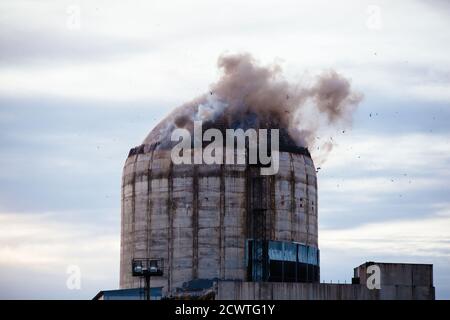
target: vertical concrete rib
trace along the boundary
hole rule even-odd
[[[173,170],[172,169],[173,164],[170,160],[170,166],[168,176],[168,182],[167,186],[168,190],[167,204],[168,226],[168,259],[169,257],[168,266],[168,290],[170,291],[172,290],[173,264],[173,255],[174,251],[173,236],[173,207],[173,203],[172,199],[173,193],[173,181],[172,174]]]
[[[225,272],[225,237],[224,226],[225,204],[225,187],[224,164],[220,164],[220,189],[219,212],[220,216],[219,227],[219,269],[219,278],[224,280]],[[224,155],[225,157],[225,152]]]
[[[192,279],[198,279],[198,255],[199,245],[198,241],[199,225],[199,211],[198,204],[199,192],[198,169],[197,165],[193,165],[193,198],[192,211],[193,209],[192,216],[192,252]]]
[[[274,176],[269,176],[263,179],[268,180],[266,184],[268,189],[270,190],[267,190],[270,196],[269,199],[269,206],[268,210],[269,214],[269,231],[268,235],[269,235],[268,239],[275,239],[276,235],[276,231],[277,225],[276,223],[278,219],[277,215],[276,196],[276,177]]]
[[[131,181],[132,190],[131,195],[131,215],[132,225],[131,236],[133,243],[132,248],[132,258],[135,258],[137,241],[136,240],[136,229],[135,225],[136,221],[135,222],[136,212],[136,198],[135,200],[136,194],[136,176],[137,172],[136,168],[138,159],[138,155],[135,155],[135,160],[133,164],[133,177]],[[130,263],[131,266],[131,260],[129,263]]]
[[[146,212],[147,220],[147,237],[146,241],[147,245],[147,257],[150,258],[154,258],[152,257],[151,246],[151,236],[152,214],[152,205],[151,196],[150,196],[152,192],[152,165],[153,161],[154,149],[152,149],[147,170],[147,214]],[[153,257],[156,258],[158,257]]]
[[[309,209],[310,205],[309,186],[309,177],[308,173],[306,160],[304,158],[304,156],[302,156],[302,160],[305,161],[305,165],[304,167],[305,171],[306,179],[306,191],[305,204],[304,209],[305,207],[306,227],[306,233],[307,231],[306,238],[306,245],[309,245],[310,233],[309,227],[310,211]]]
[[[296,214],[295,216],[296,209],[296,205],[295,188],[296,184],[295,173],[293,158],[293,154],[289,154],[290,166],[290,210],[291,232],[291,241],[295,241],[295,234],[296,234],[294,226],[296,225]]]

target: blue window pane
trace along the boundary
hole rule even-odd
[[[269,259],[274,260],[279,260],[279,261],[283,260],[283,249],[282,242],[276,241],[270,241],[269,244]]]
[[[317,249],[313,247],[309,247],[308,250],[308,263],[316,265],[317,263]]]
[[[297,256],[297,245],[293,243],[287,242],[285,242],[284,245],[284,261],[289,261],[296,262]]]
[[[298,252],[299,262],[303,263],[307,263],[308,261],[308,255],[307,246],[303,245],[298,245]]]

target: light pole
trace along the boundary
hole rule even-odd
[[[145,300],[150,300],[151,295],[150,280],[152,276],[163,276],[163,259],[142,258],[140,259],[132,259],[132,275],[138,277],[144,278],[145,283],[144,288],[145,296]]]

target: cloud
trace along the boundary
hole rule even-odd
[[[61,221],[61,215],[54,213],[0,213],[0,265],[26,265],[35,267],[39,269],[56,268],[64,267],[68,264],[80,262],[90,267],[104,263],[115,262],[119,246],[119,236],[115,232],[117,228],[111,230],[111,226],[103,226],[95,224],[91,224],[86,221],[73,224],[68,219]],[[90,272],[92,276],[101,276],[102,272]]]
[[[98,223],[94,224],[74,218],[71,222],[69,218],[63,219],[59,213],[2,213],[0,215],[0,268],[2,274],[12,274],[17,279],[22,278],[20,272],[28,276],[34,274],[35,279],[29,279],[27,286],[31,286],[33,292],[39,282],[37,278],[43,277],[49,279],[49,287],[56,291],[52,292],[43,285],[33,298],[45,298],[63,296],[67,298],[80,297],[80,293],[83,298],[93,297],[102,287],[116,288],[118,284],[119,235],[118,228],[111,228],[110,224],[104,226]],[[29,293],[24,293],[25,285],[18,282],[13,283],[1,276],[0,283],[7,283],[8,287],[0,291],[0,296],[4,298],[19,297],[27,297]],[[67,276],[67,268],[73,264],[79,267],[81,272],[82,290],[78,292],[72,292],[66,286]]]
[[[345,228],[350,225],[356,226],[377,222],[410,218],[414,219],[426,217],[435,209],[435,205],[450,197],[447,186],[449,177],[448,166],[450,162],[450,146],[448,134],[439,134],[412,132],[403,134],[395,133],[380,133],[375,130],[355,130],[334,138],[336,144],[325,163],[321,167],[318,174],[318,186],[320,202],[319,215],[322,228]],[[322,139],[328,139],[325,135]]]
[[[395,175],[387,178],[403,176],[405,173],[409,175],[414,174],[429,178],[427,175],[433,173],[446,174],[449,161],[450,161],[450,134],[435,134],[420,132],[410,132],[403,134],[385,134],[382,132],[372,132],[357,131],[348,133],[334,138],[336,144],[330,157],[323,167],[335,173],[344,168],[353,168],[352,171],[360,173],[365,172],[388,172]],[[326,136],[321,139],[330,139]],[[382,130],[381,126],[378,130]]]
[[[42,94],[66,97],[117,100],[123,100],[147,97],[166,99],[176,94],[180,102],[202,93],[216,77],[215,64],[217,57],[225,51],[250,51],[265,63],[279,57],[284,58],[283,69],[288,71],[288,77],[299,78],[305,71],[314,73],[325,68],[333,68],[351,77],[354,83],[361,91],[374,90],[395,97],[413,96],[424,101],[449,101],[448,91],[449,43],[441,31],[449,28],[448,20],[444,19],[431,7],[415,1],[397,3],[383,1],[379,3],[384,23],[382,30],[374,31],[367,28],[367,7],[371,2],[347,1],[345,6],[323,1],[313,4],[307,2],[285,1],[280,3],[260,2],[245,6],[229,3],[220,7],[221,15],[216,15],[217,5],[206,0],[186,6],[176,1],[177,10],[173,10],[174,2],[156,4],[139,1],[123,4],[119,2],[89,1],[76,2],[81,11],[81,30],[69,31],[66,24],[68,18],[67,9],[74,2],[66,1],[56,4],[51,1],[41,1],[37,4],[21,1],[6,1],[1,4],[4,12],[0,40],[4,48],[0,54],[0,85],[2,91],[19,95]],[[426,67],[433,72],[415,71]],[[197,12],[194,20],[191,12]],[[406,8],[410,14],[404,15]]]
[[[364,251],[367,254],[382,255],[398,255],[440,257],[450,257],[450,217],[446,216],[434,216],[429,218],[388,221],[364,225],[353,228],[349,228],[336,230],[329,229],[321,230],[320,235],[320,242],[322,247],[327,249],[334,248],[339,249],[344,247],[350,250]]]
[[[445,202],[441,202],[443,203],[435,203],[434,205],[434,209],[436,216],[446,217],[450,217],[450,204]]]
[[[37,64],[53,65],[58,64],[73,64],[96,61],[114,60],[114,58],[127,58],[131,55],[151,51],[151,45],[146,39],[120,38],[107,35],[103,35],[83,33],[57,32],[49,30],[31,31],[0,29],[0,42],[2,45],[2,49],[0,53],[0,63],[3,67],[23,65],[31,68]]]

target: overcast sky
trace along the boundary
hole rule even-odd
[[[450,299],[450,5],[445,1],[285,1],[49,1],[1,0],[0,8],[0,298],[92,298],[99,290],[118,288],[119,272],[121,170],[130,148],[139,145],[155,124],[174,108],[204,92],[220,75],[216,67],[217,58],[221,53],[250,52],[263,64],[277,62],[282,66],[287,79],[294,81],[333,68],[351,80],[352,86],[365,95],[356,113],[352,129],[333,136],[337,144],[319,172],[319,243],[321,251],[321,278],[325,281],[350,281],[354,267],[366,261],[434,263],[436,297]],[[81,271],[81,290],[67,289],[67,267],[77,265]]]

